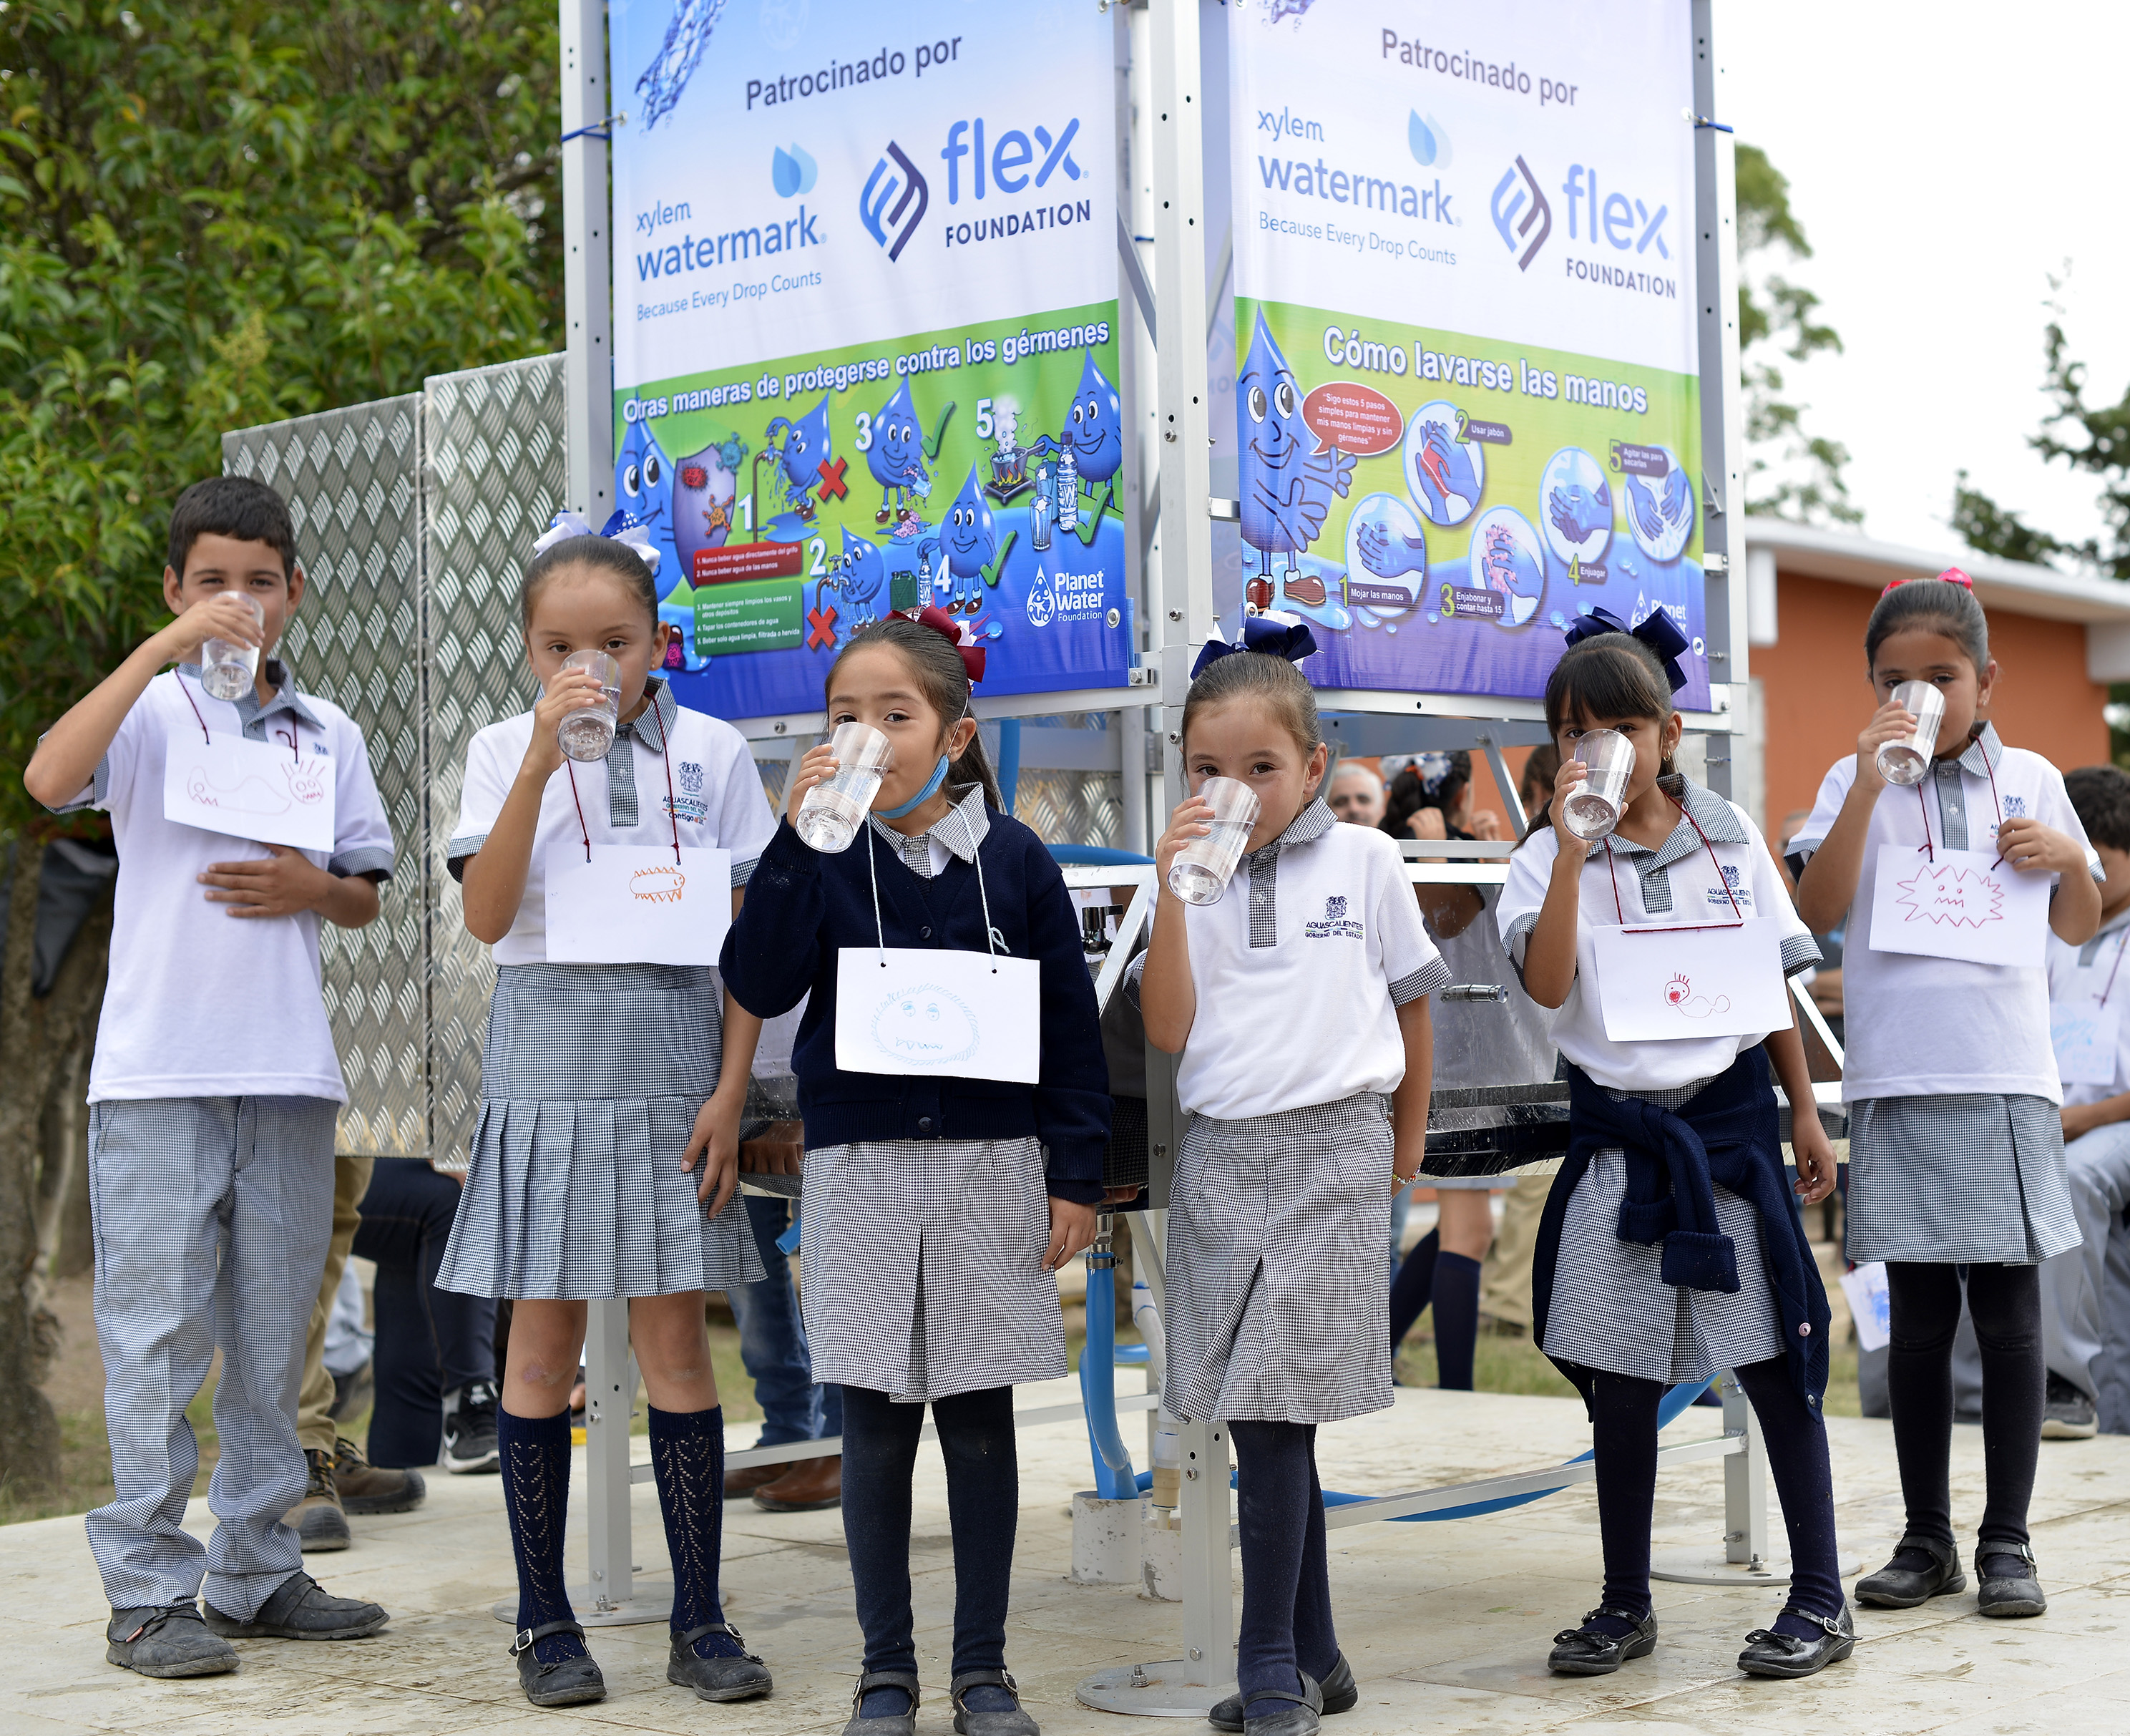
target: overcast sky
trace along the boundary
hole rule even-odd
[[[2094,479],[2044,462],[2024,444],[2046,409],[2040,386],[2049,275],[2072,264],[2064,298],[2071,352],[2089,363],[2088,402],[2115,403],[2130,375],[2130,242],[2120,84],[2130,41],[2130,9],[2119,0],[2054,0],[2029,7],[1907,0],[1717,0],[1717,48],[1728,76],[1726,118],[1783,172],[1816,257],[1786,270],[1818,293],[1847,353],[1791,372],[1812,431],[1844,441],[1854,456],[1846,476],[1870,535],[1933,548],[1954,544],[1947,524],[1956,471],[1965,466],[1977,486],[2059,534],[2082,537],[2099,528]]]

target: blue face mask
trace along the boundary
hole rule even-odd
[[[943,753],[930,778],[922,789],[908,801],[895,808],[873,811],[883,820],[892,820],[905,816],[927,801],[940,789],[947,776],[949,765],[948,757]]]

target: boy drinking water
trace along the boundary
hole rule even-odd
[[[375,1633],[389,1619],[377,1604],[329,1596],[303,1571],[298,1538],[280,1517],[303,1496],[306,1470],[294,1424],[307,1322],[332,1230],[336,1110],[346,1097],[320,992],[320,920],[356,929],[375,918],[393,844],[360,730],[337,707],[299,693],[272,652],[304,592],[288,509],[274,490],[247,479],[217,476],[187,489],[173,512],[163,592],[176,619],[149,638],[45,735],[23,776],[29,794],[57,813],[92,806],[108,812],[120,854],[110,972],[91,1073],[90,1181],[96,1253],[94,1299],[116,1494],[86,1525],[111,1605],[107,1660],[150,1676],[208,1676],[236,1668],[231,1638],[346,1638]],[[224,1360],[213,1408],[222,1451],[208,1497],[218,1523],[205,1548],[181,1528],[199,1459],[185,1408],[203,1385],[217,1346]],[[213,698],[200,681],[208,641],[259,648],[256,679],[232,699]],[[254,840],[286,826],[299,805],[329,849]],[[204,755],[166,792],[165,765],[174,753]]]

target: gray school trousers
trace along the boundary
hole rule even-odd
[[[171,1604],[205,1595],[221,1613],[246,1620],[302,1563],[299,1540],[281,1516],[301,1499],[308,1480],[295,1421],[308,1326],[332,1230],[337,1103],[312,1098],[245,1098],[99,1101],[90,1109],[90,1185],[95,1244],[94,1315],[106,1376],[106,1413],[116,1497],[86,1518],[89,1544],[113,1608]],[[199,1461],[186,1408],[203,1386],[217,1346],[224,1358],[213,1406],[220,1452],[208,1499],[218,1523],[205,1547],[181,1528]]]

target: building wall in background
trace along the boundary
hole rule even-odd
[[[1839,757],[1854,753],[1855,739],[1873,710],[1863,658],[1864,634],[1877,594],[1860,586],[1783,573],[1779,576],[1780,641],[1752,648],[1750,669],[1764,696],[1765,781],[1764,827],[1772,845],[1779,842],[1784,815],[1811,806],[1827,769]],[[2103,713],[2108,691],[2086,677],[2085,625],[1999,611],[1990,614],[1992,652],[2002,668],[1990,714],[2006,744],[2040,753],[2063,769],[2109,761],[2110,739]]]

